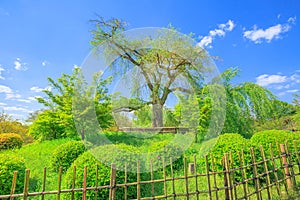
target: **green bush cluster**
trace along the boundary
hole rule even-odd
[[[216,162],[215,169],[218,170],[222,171],[223,169],[222,159],[225,154],[226,153],[230,153],[231,151],[231,166],[236,167],[240,166],[239,165],[239,161],[238,152],[239,152],[243,149],[247,151],[249,148],[248,144],[248,140],[244,138],[239,134],[235,133],[227,133],[219,136],[215,144],[211,150],[210,152],[213,155]]]
[[[242,159],[242,151],[244,151],[242,165],[250,165],[252,162],[250,151],[250,144],[248,139],[246,139],[239,134],[233,133],[227,133],[219,136],[215,144],[212,148],[209,155],[208,160],[210,169],[212,167],[211,162],[211,155],[213,155],[214,163],[214,170],[223,171],[225,166],[223,162],[223,158],[226,153],[228,153],[227,156],[228,162],[230,169],[236,169],[240,167],[240,162],[239,151]],[[241,170],[235,170],[234,177],[235,181],[242,182],[242,174]],[[253,178],[253,168],[248,166],[245,170],[246,174],[245,173],[245,178]],[[199,163],[200,165],[200,169],[204,170],[205,163],[205,159],[200,159]],[[259,174],[264,172],[263,165],[258,165],[258,172]],[[250,184],[254,184],[254,182],[247,182]],[[256,156],[257,160],[261,159],[257,156]],[[266,181],[263,177],[261,181]],[[255,152],[255,155],[260,155]]]
[[[0,195],[10,194],[11,190],[12,183],[14,171],[18,171],[17,176],[16,188],[15,193],[21,193],[23,188],[23,184],[25,172],[26,166],[25,168],[25,163],[24,159],[15,155],[7,154],[0,154]]]
[[[183,168],[183,155],[184,153],[182,148],[174,143],[167,141],[160,141],[162,142],[157,142],[151,145],[148,149],[148,153],[147,157],[146,166],[150,166],[149,165],[152,160],[153,168],[155,170],[159,170],[161,171],[163,164],[163,159],[165,165],[168,172],[170,171],[170,166],[169,166],[171,163],[170,158],[172,158],[172,164],[173,170],[182,170]]]
[[[117,145],[104,145],[91,150],[91,151],[86,152],[77,158],[71,167],[67,171],[64,180],[63,184],[64,188],[71,188],[72,184],[74,166],[76,166],[76,187],[82,187],[83,181],[83,174],[84,166],[86,166],[88,171],[87,180],[87,186],[91,187],[95,186],[97,180],[99,185],[110,185],[110,177],[111,163],[115,163],[117,170],[117,183],[124,183],[125,177],[125,162],[127,169],[127,182],[136,182],[137,178],[136,172],[137,168],[137,160],[140,160],[142,157],[139,150],[135,147],[129,145],[121,144]],[[127,191],[127,198],[132,199],[136,198],[136,186],[128,186]],[[96,196],[100,199],[108,199],[109,191],[108,189],[100,189]],[[151,195],[151,185],[141,185],[141,192],[143,196],[147,196]],[[141,180],[150,180],[151,176],[150,172],[145,172],[143,166],[141,168]],[[124,189],[118,188],[117,193],[117,199],[124,199]],[[155,183],[155,191],[158,195],[163,187],[160,183]],[[91,199],[95,198],[95,192],[90,192],[90,190],[87,194],[87,198]],[[75,199],[81,198],[82,193],[78,192],[75,195]],[[70,197],[67,193],[64,197],[64,199],[70,199]],[[98,178],[96,178],[96,167],[98,167]],[[161,177],[157,177],[161,174],[155,173],[155,178],[163,178]],[[143,165],[145,159],[140,163]]]
[[[81,141],[70,141],[63,144],[61,145],[56,148],[53,153],[50,162],[50,168],[54,171],[58,171],[60,166],[61,166],[63,171],[66,171],[76,159],[78,156],[85,152],[86,149],[84,143]]]
[[[21,148],[23,143],[23,140],[21,136],[17,134],[13,133],[3,133],[1,134],[0,135],[0,150],[11,149],[17,148]]]
[[[266,153],[266,154],[270,155],[270,144],[272,144],[272,148],[274,152],[275,155],[279,155],[279,152],[277,144],[283,144],[287,141],[290,151],[294,151],[294,146],[293,142],[294,140],[299,141],[300,139],[300,132],[293,132],[285,130],[268,130],[264,131],[258,132],[251,137],[250,142],[251,146],[258,148],[262,145],[264,149]]]
[[[219,136],[215,144],[209,153],[214,156],[215,162],[215,170],[222,171],[225,165],[222,162],[222,158],[226,152],[228,154],[229,164],[231,169],[235,169],[240,167],[240,161],[238,153],[244,150],[243,158],[242,161],[243,161],[242,165],[248,165],[252,164],[252,160],[251,151],[250,147],[253,147],[256,162],[262,161],[262,154],[260,148],[261,145],[265,151],[266,157],[270,157],[270,142],[273,147],[273,151],[275,155],[280,155],[277,144],[283,144],[287,141],[291,152],[295,151],[293,143],[293,139],[299,141],[300,137],[299,133],[281,130],[269,130],[255,133],[249,140],[244,138],[238,134],[227,133]],[[253,178],[253,167],[248,167],[244,169],[246,170],[245,178]],[[261,174],[265,173],[264,165],[262,163],[257,165],[257,173]],[[235,170],[234,176],[236,181],[241,181],[241,170]],[[268,169],[271,170],[274,168],[273,163],[269,162],[267,164]],[[205,166],[204,159],[199,159],[198,165]],[[267,177],[260,177],[260,182],[265,182]],[[275,178],[274,173],[270,174],[271,181]],[[275,161],[276,167],[280,167],[280,162]],[[283,176],[283,173],[276,172],[279,177]],[[209,164],[211,164],[211,158],[209,155]],[[249,184],[253,184],[250,181]]]

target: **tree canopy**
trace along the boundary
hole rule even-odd
[[[30,127],[29,133],[37,139],[45,140],[46,139],[54,139],[64,137],[77,137],[78,133],[84,140],[90,125],[88,120],[81,121],[83,116],[87,117],[87,113],[94,111],[96,112],[97,119],[100,124],[101,128],[106,128],[112,125],[113,123],[111,112],[110,96],[107,93],[106,85],[110,80],[109,78],[104,80],[100,78],[100,74],[95,74],[94,79],[95,83],[93,88],[88,86],[82,76],[81,68],[77,67],[73,69],[73,74],[63,74],[56,81],[49,77],[48,79],[49,85],[52,89],[42,91],[45,93],[45,97],[37,98],[38,102],[47,107],[47,110],[42,111],[33,122]],[[79,107],[79,105],[84,109],[74,109],[74,101]]]
[[[131,90],[133,98],[138,98],[143,105],[134,107],[124,106],[123,109],[128,110],[135,110],[139,109],[145,105],[151,105],[152,109],[152,127],[163,127],[163,109],[169,95],[174,92],[187,93],[192,93],[193,89],[201,87],[204,81],[204,73],[211,70],[211,58],[207,55],[206,51],[196,44],[193,39],[192,35],[183,35],[178,33],[174,28],[157,30],[154,34],[154,37],[147,36],[140,38],[132,38],[124,33],[126,23],[116,19],[106,20],[101,18],[94,20],[96,27],[92,32],[93,36],[92,45],[97,49],[99,45],[104,46],[104,53],[112,69],[122,75],[129,72],[135,74],[130,76],[132,84]]]

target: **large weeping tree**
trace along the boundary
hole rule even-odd
[[[208,71],[211,66],[209,57],[203,49],[195,44],[192,35],[182,35],[175,31],[172,27],[158,31],[154,37],[147,36],[133,39],[124,34],[126,24],[118,19],[105,20],[99,16],[99,19],[93,21],[96,27],[92,32],[93,36],[91,43],[96,49],[100,46],[105,46],[103,53],[113,71],[123,75],[127,73],[132,73],[136,74],[130,77],[132,85],[132,93],[135,99],[138,99],[140,103],[133,105],[121,106],[115,110],[121,111],[125,110],[129,112],[139,109],[145,105],[151,105],[152,109],[152,127],[163,127],[163,108],[168,98],[171,93],[191,93],[193,89],[202,87],[203,81],[203,72]]]

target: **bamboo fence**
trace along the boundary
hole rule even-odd
[[[128,187],[134,187],[136,191],[136,195],[133,199],[143,200],[158,199],[221,199],[231,200],[250,199],[255,199],[259,200],[266,199],[282,199],[286,198],[290,195],[296,195],[295,199],[299,196],[300,176],[300,153],[294,140],[294,150],[290,153],[288,143],[282,144],[277,144],[274,148],[270,143],[270,152],[266,153],[262,146],[258,149],[250,148],[251,163],[246,165],[244,151],[238,152],[238,167],[233,167],[231,153],[225,153],[222,160],[223,170],[216,170],[216,162],[212,155],[205,157],[205,170],[200,173],[198,169],[199,164],[195,155],[192,162],[188,163],[185,157],[182,175],[175,174],[171,157],[169,166],[163,165],[162,176],[160,179],[154,179],[154,173],[151,162],[150,173],[150,180],[141,180],[140,162],[137,161],[136,182],[128,182],[127,170],[125,165],[125,172],[124,181],[120,183],[117,182],[117,170],[115,164],[111,164],[110,181],[110,185],[98,185],[98,177],[93,186],[87,184],[88,169],[84,166],[82,187],[76,189],[76,165],[73,170],[72,188],[66,189],[62,187],[62,168],[59,169],[57,184],[57,189],[53,191],[46,191],[46,168],[44,168],[41,191],[33,192],[28,192],[30,177],[30,170],[26,169],[23,193],[15,194],[15,190],[18,172],[14,172],[11,189],[11,193],[6,195],[0,195],[0,199],[29,199],[32,197],[44,200],[54,196],[54,199],[60,200],[63,195],[68,194],[70,200],[77,199],[104,199],[99,197],[100,190],[110,190],[106,199],[113,200],[117,199],[117,191],[122,191],[122,199],[132,199],[132,197],[128,197]],[[145,184],[150,186],[149,196],[143,196],[141,189]],[[159,190],[161,193],[157,194],[157,183],[161,184]],[[259,160],[255,150],[260,150]],[[249,171],[253,172],[251,176],[246,176]],[[89,193],[94,193],[92,198],[87,195]],[[98,176],[98,167],[96,167],[96,178]],[[80,194],[80,198],[76,197],[75,193]],[[167,176],[167,167],[169,171]]]

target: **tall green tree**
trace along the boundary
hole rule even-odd
[[[111,68],[120,73],[125,74],[131,70],[135,70],[136,74],[140,74],[142,76],[133,76],[131,81],[138,87],[132,87],[132,93],[146,105],[151,105],[152,113],[152,127],[163,127],[163,108],[169,95],[173,92],[191,93],[190,88],[181,83],[187,80],[189,84],[197,88],[203,84],[203,71],[208,70],[205,64],[210,63],[210,59],[205,50],[198,46],[193,41],[192,35],[186,36],[181,35],[174,30],[160,30],[155,38],[147,37],[140,39],[130,39],[122,34],[125,29],[126,24],[118,19],[105,20],[101,18],[94,20],[96,27],[92,32],[94,37],[91,43],[96,49],[100,44],[106,47],[104,53],[108,61],[112,58],[117,58],[112,60]],[[139,87],[141,80],[145,81],[145,87]]]
[[[44,90],[45,97],[37,98],[38,102],[44,105],[48,109],[39,114],[38,115],[36,120],[31,124],[29,133],[37,138],[44,139],[50,139],[64,137],[75,137],[79,134],[83,140],[84,139],[89,128],[88,120],[79,120],[83,117],[90,117],[86,115],[94,111],[98,122],[100,123],[101,128],[106,128],[113,123],[112,118],[111,111],[110,96],[106,94],[108,93],[106,86],[110,80],[109,79],[103,80],[100,78],[100,74],[95,74],[91,87],[87,84],[82,75],[81,69],[79,67],[75,67],[72,74],[62,74],[56,81],[49,77],[48,79],[49,85],[52,89],[50,90]],[[78,107],[74,110],[74,101]],[[78,109],[79,106],[84,109]]]
[[[215,92],[211,93],[213,86],[215,91],[221,90],[220,85],[212,84],[201,87],[197,93],[197,97],[199,109],[199,115],[190,116],[198,119],[198,141],[209,139],[216,136],[216,135],[209,132],[210,129],[216,129],[215,133],[238,133],[249,139],[253,133],[254,129],[254,122],[258,121],[261,122],[268,120],[274,111],[275,96],[268,90],[254,83],[248,82],[237,84],[232,84],[232,79],[237,76],[239,72],[239,68],[228,68],[218,77],[223,84],[226,92],[226,103],[224,104],[216,98],[214,98]],[[177,110],[183,110],[182,106],[178,106]],[[225,112],[225,120],[223,120],[224,114]],[[214,108],[216,111],[212,112]]]
[[[282,130],[295,130],[296,128],[296,121],[293,119],[295,115],[297,110],[295,106],[286,102],[281,101],[276,99],[272,103],[273,107],[272,108],[272,112],[269,116],[267,120],[261,121],[255,121],[255,131],[257,132],[267,130],[275,130],[273,129]]]

